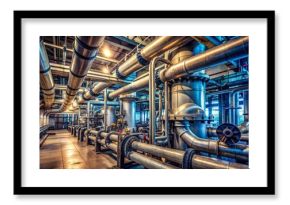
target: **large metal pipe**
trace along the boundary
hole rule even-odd
[[[188,128],[184,127],[176,127],[176,131],[180,138],[183,139],[186,144],[190,147],[197,150],[206,152],[218,155],[222,155],[228,157],[239,158],[240,160],[239,156],[241,156],[241,159],[244,159],[248,157],[248,149],[237,149],[229,147],[224,144],[220,144],[219,141],[207,139],[200,138],[193,133]],[[226,153],[226,155],[223,154]]]
[[[49,108],[53,104],[55,96],[55,91],[53,77],[52,75],[50,66],[49,61],[45,47],[42,41],[40,41],[40,45],[39,49],[40,53],[40,86],[42,90],[43,94],[44,104],[45,108]]]
[[[246,57],[248,54],[248,37],[244,37],[232,40],[219,46],[213,48],[208,50],[201,54],[194,56],[183,61],[177,64],[171,66],[167,69],[163,69],[159,74],[159,78],[164,82],[168,80],[179,78],[192,73],[192,72],[196,72],[205,69],[221,64],[225,62],[229,59],[238,59]],[[149,76],[146,76],[114,91],[110,93],[109,98],[115,98],[121,94],[135,92],[140,90],[148,86],[149,82]]]
[[[136,71],[145,65],[147,65],[149,61],[155,57],[160,55],[166,51],[183,44],[187,41],[187,37],[175,36],[163,36],[159,37],[150,43],[140,51],[139,51],[118,67],[118,68],[115,75],[118,77],[124,78]],[[111,86],[113,84],[111,83],[97,83],[99,84],[94,84],[89,91],[84,94],[88,97],[85,99],[91,99],[91,98],[99,93],[106,88]],[[113,73],[113,70],[109,71]]]
[[[248,56],[248,45],[249,37],[243,37],[232,40],[228,41],[228,42],[215,47],[206,51],[205,52],[187,59],[177,64],[173,65],[168,69],[161,71],[159,77],[163,82],[185,76],[194,72],[200,71],[226,62],[230,60],[237,60]]]
[[[167,148],[154,145],[147,144],[135,141],[131,145],[134,150],[142,151],[153,155],[157,157],[159,157],[166,158],[166,159],[179,164],[182,164],[183,159],[184,155],[184,151]]]
[[[128,154],[128,158],[133,161],[144,166],[145,167],[149,169],[176,169],[178,168],[172,165],[166,164],[156,159],[151,158],[143,155],[133,151]]]
[[[66,97],[62,106],[60,109],[61,112],[66,110],[73,100],[78,91],[81,86],[86,75],[98,53],[98,50],[103,41],[105,37],[103,36],[78,36],[75,38],[74,47],[74,52],[72,60],[71,66],[68,83],[66,93]]]
[[[237,163],[235,163],[223,160],[212,158],[207,157],[198,155],[194,155],[192,159],[192,168],[201,169],[248,169],[248,165]]]
[[[149,76],[147,76],[143,78],[133,82],[132,83],[122,87],[110,93],[109,96],[110,99],[113,99],[117,97],[122,94],[130,93],[138,91],[143,88],[148,86],[149,82]]]

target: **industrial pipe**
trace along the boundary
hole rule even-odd
[[[150,60],[155,57],[160,55],[166,51],[167,51],[177,46],[179,46],[183,44],[189,40],[185,37],[169,36],[161,36],[156,39],[143,48],[141,51],[139,51],[118,67],[115,75],[120,78],[124,78],[136,71],[145,65],[147,65]],[[95,96],[99,93],[106,88],[111,86],[113,84],[111,83],[97,83],[99,84],[94,84],[90,89],[90,90],[85,93],[86,97],[86,99],[90,99]],[[112,70],[111,69],[110,73],[114,71]]]
[[[158,62],[162,62],[166,64],[170,64],[170,61],[167,60],[159,57],[155,57],[150,63],[149,68],[149,112],[150,110],[149,118],[150,116],[149,123],[149,142],[150,144],[154,144],[155,142],[156,122],[156,117],[155,98],[155,91],[156,87],[155,82],[155,67]]]
[[[129,153],[128,154],[128,158],[133,161],[144,166],[145,167],[149,169],[177,169],[179,168],[172,165],[166,164],[156,159],[151,158],[143,155],[133,151]]]
[[[43,93],[44,103],[45,108],[49,108],[53,104],[55,96],[55,92],[54,85],[53,77],[52,75],[50,66],[49,61],[45,47],[42,40],[41,42],[40,40],[40,45],[39,49],[40,53],[40,86]]]
[[[184,151],[171,149],[172,148],[161,147],[156,145],[152,145],[144,143],[138,142],[139,141],[134,141],[131,146],[135,150],[142,151],[153,155],[157,157],[159,157],[166,158],[166,159],[179,164],[182,164],[183,159],[184,155]]]
[[[159,77],[164,83],[165,81],[183,77],[192,73],[195,72],[224,63],[231,60],[237,60],[248,56],[248,45],[249,37],[242,37],[235,39],[231,40],[226,43],[220,45],[210,49],[200,54],[187,59],[177,64],[173,65],[168,69],[161,71]]]
[[[248,157],[248,149],[243,150],[229,147],[223,144],[220,144],[219,141],[215,140],[206,139],[200,138],[193,133],[188,128],[184,127],[176,127],[176,131],[179,137],[190,147],[196,150],[211,153],[217,155],[224,155],[225,152],[227,157],[239,158],[240,155],[242,159],[244,159]]]
[[[224,59],[238,59],[246,57],[248,54],[248,37],[242,37],[244,38],[235,39],[221,45],[208,50],[203,53],[189,58],[177,64],[171,66],[167,69],[163,69],[159,74],[159,78],[164,82],[170,80],[182,77],[191,73],[195,72],[215,66],[223,63],[228,61]],[[149,76],[144,77],[144,78],[137,80],[110,93],[109,98],[115,98],[121,94],[135,92],[140,90],[148,86],[149,82]]]
[[[74,52],[71,65],[68,83],[66,93],[66,97],[63,104],[60,109],[60,113],[66,110],[71,103],[78,91],[81,86],[86,75],[98,53],[98,50],[103,41],[105,37],[103,36],[95,36],[91,37],[87,36],[78,36],[75,38],[74,45]]]

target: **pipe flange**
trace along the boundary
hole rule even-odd
[[[188,149],[187,148],[184,154],[182,165],[182,168],[185,169],[192,169],[192,159],[195,154],[195,150],[191,148]]]
[[[148,61],[144,58],[143,57],[141,54],[140,50],[137,50],[137,54],[136,52],[137,56],[137,59],[140,64],[144,66],[148,65],[149,63],[149,61]]]
[[[130,136],[126,137],[122,140],[121,145],[121,150],[123,151],[123,155],[128,158],[128,154],[132,151],[132,147],[131,146],[134,141],[139,141],[139,138],[135,135]]]
[[[116,70],[116,76],[121,79],[125,79],[127,76],[122,75],[119,71],[119,66]]]

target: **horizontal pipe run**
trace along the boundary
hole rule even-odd
[[[118,89],[110,93],[109,94],[109,98],[112,99],[116,98],[117,97],[122,94],[125,94],[135,92],[143,88],[148,86],[149,84],[149,76],[147,76],[139,80],[132,82],[132,83]]]
[[[133,161],[144,166],[145,167],[149,169],[177,169],[179,168],[172,165],[166,164],[156,159],[151,158],[133,151],[128,154],[128,158]]]
[[[123,64],[119,65],[116,74],[113,76],[122,77],[126,77],[132,73],[138,70],[145,65],[147,65],[151,59],[162,54],[163,53],[173,48],[181,45],[188,41],[187,37],[165,36],[161,36],[156,39],[146,46],[139,52],[141,53],[137,53],[132,56],[126,61]],[[92,97],[90,93],[94,93],[94,95],[96,95],[106,88],[111,86],[113,84],[111,83],[106,83],[102,82],[96,84],[91,87],[91,92],[89,91],[86,93],[87,99],[91,99],[91,97]],[[114,70],[109,71],[113,73]]]
[[[228,161],[212,158],[207,157],[198,155],[194,155],[192,159],[192,168],[201,169],[247,169],[248,167],[248,165],[246,165],[238,163],[233,163]]]
[[[177,78],[182,77],[191,73],[195,72],[215,66],[221,64],[225,62],[223,58],[227,59],[232,57],[236,59],[246,57],[248,54],[247,45],[248,47],[248,37],[244,37],[237,40],[236,39],[222,45],[215,47],[212,49],[208,50],[201,54],[197,55],[185,60],[180,63],[171,66],[167,69],[163,69],[159,74],[159,77],[163,82]],[[121,94],[136,92],[148,87],[149,83],[149,76],[145,76],[145,77],[135,81],[110,93],[108,98],[113,98],[117,97]]]
[[[212,48],[200,54],[187,59],[177,64],[171,66],[167,69],[161,71],[159,77],[163,82],[174,79],[186,76],[194,72],[196,72],[215,66],[219,65],[231,60],[237,60],[248,56],[248,45],[249,37],[242,37],[232,40],[228,41],[228,42]]]
[[[159,157],[166,158],[166,159],[179,164],[182,164],[184,153],[184,151],[167,148],[154,145],[152,145],[135,141],[135,142],[132,143],[132,147],[133,149],[151,154],[157,157]]]
[[[105,139],[97,139],[97,142],[102,145],[117,153],[117,145],[112,143],[108,144],[106,144]]]

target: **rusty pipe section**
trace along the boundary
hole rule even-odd
[[[232,60],[237,60],[248,56],[248,45],[249,37],[247,36],[228,41],[228,42],[215,47],[208,50],[203,53],[196,55],[170,67],[169,69],[163,70],[160,73],[159,77],[163,82],[174,79],[178,78],[183,77],[194,72],[200,71]]]
[[[132,56],[126,61],[117,68],[116,73],[115,75],[119,78],[124,78],[136,71],[144,66],[149,64],[150,60],[173,48],[181,45],[188,41],[188,38],[183,36],[161,36],[156,39],[150,43],[141,50],[139,51],[138,49],[137,53]],[[101,82],[103,83],[98,83],[93,85],[90,89],[90,90],[84,93],[84,97],[86,101],[92,98],[106,88],[111,86],[113,84],[111,83],[107,83]],[[113,70],[109,71],[113,73]]]
[[[47,54],[46,49],[43,43],[43,41],[40,41],[40,45],[39,49],[40,53],[40,86],[42,90],[43,93],[44,105],[45,108],[49,108],[53,104],[55,96],[55,86],[52,75],[48,57]]]
[[[63,104],[60,109],[61,112],[65,111],[72,102],[78,91],[92,64],[98,53],[99,48],[103,42],[105,37],[103,36],[78,36],[75,38],[74,45],[74,51],[70,70],[67,88],[66,93],[66,97],[64,100]]]

